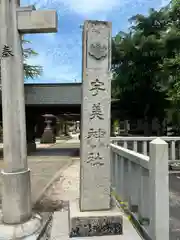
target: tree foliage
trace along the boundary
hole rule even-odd
[[[23,48],[24,65],[24,71],[25,77],[26,79],[30,78],[32,79],[41,75],[43,71],[43,70],[42,66],[36,65],[29,65],[27,62],[27,60],[31,57],[39,56],[38,55],[37,51],[36,53],[32,48]],[[22,42],[23,46],[24,45],[28,43],[32,43],[30,41],[24,40]]]
[[[26,79],[32,78],[30,79],[32,79],[41,75],[43,71],[43,70],[42,66],[36,65],[31,65],[27,63],[29,58],[33,57],[38,56],[38,53],[33,50],[33,49],[29,47],[25,47],[26,44],[30,44],[31,42],[27,40],[22,40],[23,53],[24,63],[24,75]]]
[[[146,123],[151,123],[153,118],[157,118],[161,124],[163,121],[169,108],[174,109],[175,114],[178,114],[180,106],[180,21],[180,0],[172,1],[170,4],[160,10],[150,9],[148,15],[146,16],[138,14],[130,19],[131,25],[127,33],[120,32],[112,39],[112,68],[113,72],[112,91],[112,96],[120,99],[118,108],[124,112],[126,119],[143,119]]]

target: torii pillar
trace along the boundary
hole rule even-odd
[[[0,44],[2,95],[3,125],[4,157],[5,166],[2,172],[3,187],[2,196],[2,221],[6,224],[21,224],[25,222],[32,221],[32,212],[31,197],[30,174],[30,169],[28,168],[27,157],[26,135],[25,114],[24,83],[23,56],[22,53],[21,34],[57,32],[57,16],[56,12],[52,10],[48,11],[35,11],[33,7],[20,7],[20,0],[1,0],[0,9]]]

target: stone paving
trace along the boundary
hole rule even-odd
[[[54,213],[52,229],[51,234],[51,240],[69,240],[68,231],[68,200],[73,201],[79,197],[79,173],[80,167],[79,163],[80,161],[78,157],[76,161],[75,158],[70,166],[63,171],[60,178],[55,181],[53,185],[46,191],[41,201],[42,206],[47,206],[47,204],[53,204],[55,213]],[[116,240],[120,239],[133,240],[138,240],[142,239],[136,231],[126,216],[122,212],[124,224],[124,235],[114,236],[92,237],[88,237],[89,240],[93,239],[94,240],[106,240]],[[83,240],[88,238],[70,238],[75,240]]]
[[[51,212],[63,210],[68,210],[68,208],[69,200],[74,199],[79,197],[79,192],[76,186],[77,186],[78,182],[79,172],[77,168],[77,165],[74,166],[74,162],[78,161],[79,163],[80,159],[78,158],[73,158],[73,163],[72,161],[68,168],[64,168],[60,175],[53,183],[50,188],[46,191],[44,193],[40,201],[36,204],[36,208],[42,212],[46,211]],[[71,170],[71,176],[67,175]]]
[[[54,144],[48,144],[44,148],[44,144],[40,146],[39,144],[37,151],[30,156],[28,156],[28,161],[29,167],[31,170],[31,175],[32,195],[32,199],[33,203],[36,202],[42,191],[51,180],[55,174],[57,174],[61,169],[66,167],[72,160],[72,156],[76,155],[77,150],[75,149],[71,149],[71,144],[68,144],[69,147],[65,149],[63,148],[64,144],[67,141],[58,141],[58,143]],[[0,171],[3,167],[3,159],[1,156],[0,161]],[[2,188],[1,176],[0,178],[0,203],[1,201],[1,186]]]

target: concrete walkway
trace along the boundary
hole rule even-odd
[[[73,161],[72,165],[63,171],[59,180],[57,180],[47,192],[42,201],[46,202],[50,201],[52,202],[56,202],[57,205],[61,206],[61,210],[54,213],[52,228],[51,233],[51,240],[66,240],[70,239],[68,235],[68,201],[74,200],[79,197],[79,176],[80,164],[79,166],[80,160],[78,159],[75,161]],[[127,240],[138,240],[142,239],[138,234],[126,216],[122,212],[124,224],[123,229],[124,235],[115,236],[93,237],[88,237],[89,240],[93,239],[94,240],[118,240],[122,239]],[[83,240],[88,238],[70,238],[76,240]]]
[[[46,188],[50,181],[59,174],[60,174],[61,170],[62,170],[71,163],[72,160],[74,155],[76,154],[77,150],[73,148],[69,145],[69,148],[64,149],[63,146],[66,141],[59,141],[55,144],[37,144],[37,151],[32,154],[28,158],[28,165],[31,170],[31,178],[32,196],[32,200],[34,204],[41,196],[41,195]],[[1,176],[0,177],[0,209],[1,207],[1,189],[2,185]],[[0,171],[3,167],[4,163],[3,158],[0,158]]]

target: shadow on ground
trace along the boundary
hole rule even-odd
[[[36,150],[36,151],[29,154],[27,155],[30,156],[50,156],[48,157],[53,156],[51,157],[56,156],[77,156],[78,158],[79,154],[79,148],[61,148],[57,149],[49,148],[40,148]],[[4,160],[3,159],[3,149],[0,149],[0,161]]]
[[[36,212],[52,212],[64,210],[68,210],[69,206],[69,201],[58,200],[54,201],[52,199],[48,198],[49,199],[43,199],[35,204],[33,208],[33,211]]]
[[[40,148],[35,151],[36,152],[31,153],[31,156],[53,156],[51,157],[56,156],[77,156],[78,158],[79,154],[79,148]]]

